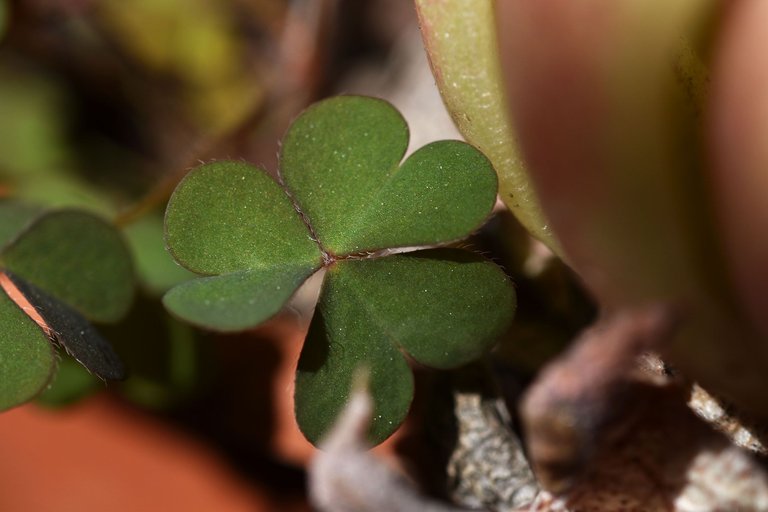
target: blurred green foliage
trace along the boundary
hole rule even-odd
[[[213,158],[243,159],[270,167],[277,141],[297,113],[330,82],[335,71],[323,58],[324,52],[338,51],[346,35],[321,31],[343,29],[339,24],[322,25],[317,19],[320,2],[287,2],[283,0],[101,0],[85,2],[13,2],[0,1],[0,196],[27,200],[32,206],[29,215],[50,207],[73,207],[101,214],[126,235],[140,291],[126,318],[111,326],[97,325],[129,367],[130,379],[105,388],[147,408],[166,409],[193,403],[207,392],[209,382],[217,378],[220,360],[228,357],[212,350],[215,339],[171,317],[161,305],[160,296],[194,275],[174,262],[165,250],[163,212],[172,188],[196,162]],[[47,404],[66,404],[106,387],[99,380],[64,358],[57,374],[39,400]],[[488,249],[491,255],[515,259],[507,268],[517,283],[518,292],[538,294],[546,278],[525,280],[521,267],[528,254],[525,236],[493,231],[494,240],[510,241],[510,247]],[[524,336],[532,348],[542,347],[547,319],[521,297],[520,326],[514,337]],[[368,232],[368,241],[412,243],[397,238],[411,217],[383,216],[396,221],[386,233]],[[415,158],[412,171],[429,166],[430,154],[442,158],[452,147],[435,147]],[[26,220],[23,213],[0,227],[0,241],[8,241]],[[516,361],[535,350],[515,351],[521,344],[512,339],[496,353]],[[546,347],[547,358],[570,336],[571,327],[557,328],[555,348]],[[311,189],[316,183],[300,184],[312,179],[299,170],[290,178],[296,187]],[[250,396],[250,389],[227,389],[233,403]],[[311,159],[323,148],[313,147],[293,160]],[[391,199],[415,187],[404,181]],[[345,51],[360,56],[359,40],[350,38],[354,47]],[[364,3],[349,2],[356,14],[365,11]],[[463,236],[445,228],[440,239]],[[339,204],[338,212],[344,219],[349,204]],[[405,134],[393,132],[399,150]],[[410,208],[416,203],[405,197],[399,204]],[[343,177],[334,183],[340,191],[346,182]],[[365,30],[355,17],[357,36]],[[397,165],[402,155],[393,155],[391,165]],[[542,364],[543,355],[530,365]]]
[[[6,0],[0,0],[0,119],[0,196],[28,201],[30,216],[50,207],[72,207],[92,211],[113,220],[127,240],[141,291],[126,319],[111,327],[98,327],[113,342],[131,370],[130,380],[110,386],[136,402],[153,408],[173,406],[205,382],[216,362],[204,357],[207,344],[198,332],[170,317],[161,306],[159,296],[190,277],[191,273],[174,262],[164,249],[162,218],[166,197],[155,193],[167,175],[174,176],[180,163],[206,141],[234,128],[263,103],[274,41],[283,21],[286,6],[279,0],[262,0],[245,5],[235,0],[141,0],[130,4],[117,0],[49,4],[26,2],[15,4],[11,18]],[[103,387],[96,378],[64,359],[40,401],[50,404],[67,403]],[[26,215],[4,215],[0,238],[7,241],[24,225]],[[148,195],[153,198],[147,210],[124,221],[122,216]]]
[[[45,73],[36,73],[24,68],[16,69],[13,64],[0,60],[0,183],[16,197],[51,206],[78,206],[106,214],[115,208],[110,203],[109,196],[78,175],[78,165],[68,134],[71,112],[68,107],[67,91],[59,81]]]
[[[8,20],[8,8],[6,0],[0,0],[0,39],[3,37],[6,27]]]
[[[132,302],[135,286],[131,258],[122,236],[112,225],[95,215],[78,210],[40,210],[25,203],[5,199],[0,202],[0,222],[3,226],[3,242],[0,246],[0,278],[2,282],[2,328],[0,332],[0,367],[4,383],[0,391],[0,409],[5,409],[31,399],[51,381],[56,372],[55,352],[51,340],[96,375],[106,379],[121,379],[125,376],[124,366],[111,347],[87,321],[114,322],[124,315]]]

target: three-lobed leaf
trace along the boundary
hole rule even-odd
[[[353,375],[360,366],[369,371],[369,390],[374,402],[374,413],[369,438],[374,443],[381,442],[400,425],[412,400],[413,384],[405,354],[418,362],[437,369],[458,367],[482,356],[507,328],[515,305],[515,295],[507,277],[497,266],[472,253],[456,249],[422,251],[383,258],[341,261],[329,268],[315,315],[298,366],[296,382],[296,417],[301,430],[313,442],[317,442],[330,427],[348,399]]]
[[[54,340],[91,372],[104,379],[124,378],[125,369],[112,348],[86,320],[115,321],[126,312],[133,298],[134,285],[132,264],[125,242],[114,227],[97,216],[77,210],[46,211],[14,201],[0,201],[0,218],[5,222],[0,234],[0,278],[4,289],[0,291],[0,314],[3,318],[0,346],[0,373],[3,377],[0,387],[0,409],[11,407],[33,398],[47,385],[56,369],[55,351],[50,340]]]
[[[353,374],[361,367],[366,368],[376,409],[369,437],[376,443],[390,435],[406,416],[413,394],[413,379],[407,358],[432,367],[453,368],[480,357],[508,325],[515,307],[514,290],[498,266],[458,248],[379,257],[366,257],[380,250],[446,244],[470,235],[490,215],[496,198],[497,178],[489,161],[473,147],[458,141],[439,141],[423,147],[401,163],[408,141],[408,129],[400,114],[389,103],[371,98],[350,96],[328,99],[309,108],[292,125],[282,143],[280,186],[257,167],[235,162],[211,162],[191,172],[173,193],[166,215],[166,242],[177,262],[205,277],[182,283],[165,294],[164,303],[172,313],[196,325],[223,331],[243,330],[256,325],[278,312],[304,280],[321,267],[327,267],[323,289],[298,366],[295,398],[297,419],[304,434],[315,443],[326,431],[346,402]]]

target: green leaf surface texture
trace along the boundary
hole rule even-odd
[[[43,390],[49,382],[55,372],[56,364],[54,349],[48,338],[40,327],[11,300],[4,290],[0,290],[0,351],[0,410],[5,410],[30,400]]]
[[[3,265],[21,278],[77,310],[91,320],[102,322],[116,321],[125,314],[131,303],[134,292],[134,276],[130,254],[121,234],[111,225],[95,215],[73,210],[61,210],[46,213],[40,216],[10,244],[0,254]]]
[[[413,378],[407,359],[436,368],[454,368],[481,357],[507,328],[515,309],[515,293],[508,279],[496,265],[472,253],[456,249],[436,249],[369,259],[365,253],[384,249],[444,244],[467,236],[490,215],[496,198],[497,177],[489,161],[476,148],[459,141],[438,141],[422,148],[401,163],[408,141],[408,129],[399,112],[386,101],[346,95],[312,105],[294,123],[284,139],[281,156],[281,180],[285,190],[259,168],[236,162],[213,162],[191,172],[174,192],[166,213],[166,242],[178,262],[205,277],[179,284],[163,297],[167,309],[189,323],[222,331],[239,331],[255,326],[278,312],[301,284],[322,265],[327,268],[322,291],[297,368],[295,399],[297,422],[308,439],[316,444],[333,423],[348,399],[353,375],[364,368],[375,409],[368,439],[375,444],[385,439],[404,421],[413,395]]]
[[[359,216],[365,215],[377,193],[396,171],[408,145],[409,134],[406,123],[398,111],[385,101],[366,97],[342,96],[325,100],[311,106],[294,122],[284,138],[280,158],[281,176],[303,211],[311,220],[315,233],[325,248],[338,255],[364,250],[349,236]]]
[[[210,275],[226,274],[248,269],[269,269],[289,263],[303,265],[309,268],[319,268],[322,256],[320,250],[286,193],[261,169],[244,163],[227,161],[206,164],[190,172],[176,189],[168,205],[165,221],[167,246],[176,260],[193,272]]]
[[[483,355],[509,326],[514,314],[516,303],[515,293],[508,278],[498,266],[471,252],[458,249],[434,249],[375,259],[340,262],[337,271],[330,274],[335,279],[341,280],[346,286],[348,300],[356,300],[365,310],[368,323],[418,362],[432,368],[452,368],[468,363]]]
[[[490,162],[475,148],[459,141],[439,141],[421,148],[400,165],[408,140],[407,126],[397,110],[387,102],[372,97],[340,96],[318,103],[306,110],[294,123],[284,139],[281,157],[281,169],[283,180],[310,221],[319,240],[327,250],[339,256],[386,248],[431,245],[453,241],[466,236],[483,222],[491,212],[496,197],[497,179]]]
[[[220,331],[240,331],[254,326],[266,320],[277,313],[304,281],[316,270],[306,265],[296,265],[284,264],[266,268],[262,268],[191,280],[176,286],[164,296],[163,301],[167,309],[180,318],[195,325]]]
[[[372,422],[368,435],[371,443],[378,444],[391,435],[406,417],[413,395],[413,377],[405,357],[387,338],[366,320],[367,311],[362,303],[350,299],[349,283],[335,277],[335,269],[327,273],[320,300],[316,310],[298,363],[295,391],[295,412],[298,425],[307,439],[316,445],[333,425],[348,400],[354,372],[364,368],[368,375],[368,388],[374,403]]]
[[[315,443],[331,425],[348,398],[352,375],[361,365],[370,372],[370,389],[375,405],[374,419],[370,434],[371,442],[380,442],[394,431],[402,420],[411,400],[412,379],[403,353],[428,366],[439,368],[457,367],[478,358],[488,350],[508,327],[515,309],[515,295],[508,279],[497,266],[472,253],[456,249],[437,249],[374,259],[341,261],[329,269],[315,317],[298,366],[296,385],[296,414],[301,430]]]
[[[347,250],[356,252],[385,248],[432,245],[453,241],[465,237],[482,224],[490,214],[496,199],[497,177],[489,161],[473,147],[460,141],[438,141],[422,147],[407,159],[388,179],[371,199],[365,209],[356,216],[346,237],[355,245]]]

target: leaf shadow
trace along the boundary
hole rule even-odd
[[[331,354],[331,343],[327,334],[327,329],[325,320],[318,306],[315,310],[308,330],[297,366],[297,372],[315,373],[325,366]],[[343,351],[343,347],[337,345],[334,350],[339,351]]]

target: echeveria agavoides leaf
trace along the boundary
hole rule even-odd
[[[128,249],[120,233],[112,226],[95,215],[75,210],[61,210],[45,213],[37,218],[0,253],[2,264],[16,275],[83,314],[88,319],[101,322],[114,322],[125,314],[131,303],[134,291],[134,280],[132,264]]]
[[[764,204],[761,181],[744,181],[731,211],[742,230],[757,229],[736,247],[716,229],[729,221],[713,218],[715,199],[723,192],[717,170],[722,169],[729,188],[742,180],[740,162],[753,161],[753,178],[765,175],[763,158],[739,143],[750,140],[763,149],[762,125],[750,124],[749,118],[765,122],[762,84],[749,57],[753,52],[742,49],[724,61],[738,66],[711,74],[712,94],[706,93],[710,79],[706,72],[715,48],[722,52],[729,37],[722,32],[723,2],[687,0],[671,3],[659,0],[639,2],[565,2],[556,10],[546,2],[495,2],[509,109],[544,209],[571,265],[601,305],[612,311],[660,302],[678,305],[683,312],[678,333],[663,347],[664,357],[680,371],[749,414],[764,416],[768,351],[765,339],[753,329],[736,300],[725,253],[734,250],[743,256],[746,245],[764,241],[759,222],[741,209]],[[729,77],[735,102],[718,103],[720,77]],[[761,259],[747,277],[756,294],[765,296],[759,277],[765,266]],[[735,140],[735,159],[722,168],[717,153]],[[543,28],[553,37],[541,38]],[[746,25],[733,32],[744,35]],[[692,50],[696,56],[680,58]],[[596,9],[602,13],[596,26]]]
[[[341,261],[329,269],[312,328],[299,363],[296,385],[297,420],[303,432],[314,442],[330,427],[349,396],[352,375],[358,366],[364,366],[370,373],[370,389],[375,405],[374,419],[370,436],[373,442],[380,442],[394,431],[402,420],[410,402],[412,381],[402,352],[424,365],[439,368],[456,367],[476,359],[486,352],[509,325],[515,306],[515,295],[507,277],[493,264],[469,252],[456,249],[423,251],[375,259]]]
[[[117,380],[124,379],[126,375],[124,365],[111,346],[80,313],[62,301],[58,300],[10,272],[5,272],[8,277],[44,320],[52,338],[70,355],[91,372],[102,379]]]
[[[56,363],[54,349],[45,333],[7,294],[4,290],[0,289],[0,360],[0,410],[5,410],[30,400],[44,389],[55,373]]]
[[[558,244],[541,209],[531,178],[517,147],[516,134],[507,116],[496,29],[494,25],[495,2],[471,0],[416,0],[415,4],[425,48],[442,98],[456,125],[466,140],[476,146],[488,156],[499,174],[499,196],[528,231],[560,255]]]
[[[166,237],[169,249],[178,261],[195,272],[218,276],[187,282],[172,289],[165,297],[164,304],[176,315],[197,325],[224,331],[240,330],[257,325],[277,312],[306,278],[322,264],[322,253],[287,194],[263,171],[250,165],[234,162],[214,162],[192,171],[182,182],[172,196],[166,215]]]

